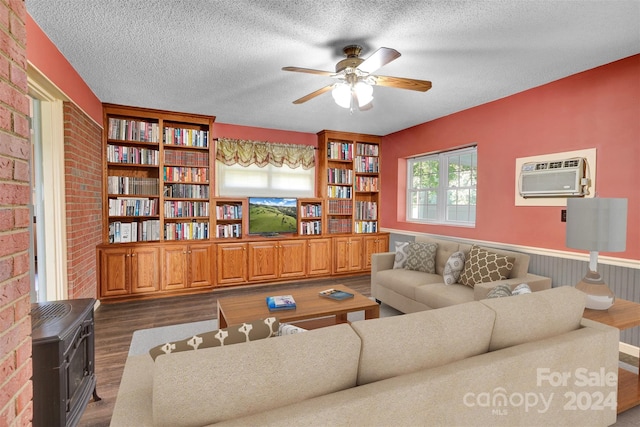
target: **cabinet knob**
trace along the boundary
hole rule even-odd
[[[136,253],[132,253],[131,255],[132,257],[136,256]]]

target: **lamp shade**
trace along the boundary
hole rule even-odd
[[[570,248],[602,252],[618,252],[625,251],[626,247],[627,213],[627,198],[591,198],[575,199],[571,198],[567,199],[566,236],[566,246]]]

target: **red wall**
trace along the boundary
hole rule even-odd
[[[27,60],[61,90],[68,97],[96,122],[101,124],[103,119],[101,102],[82,79],[76,71],[58,49],[30,16],[26,13],[27,49]]]
[[[216,122],[212,133],[214,138],[224,137],[234,139],[240,139],[276,143],[282,143],[308,145],[317,146],[317,135],[315,134],[281,130],[225,124]]]
[[[382,209],[380,225],[384,228],[427,233],[558,250],[569,251],[565,244],[565,223],[560,222],[560,207],[534,207],[514,206],[515,158],[591,148],[597,149],[597,195],[601,197],[627,197],[629,202],[627,252],[605,255],[640,260],[640,192],[637,179],[640,161],[640,55],[636,55],[489,103],[388,135],[382,139],[382,206],[398,206],[398,211]],[[473,143],[478,145],[478,199],[476,228],[416,224],[404,222],[406,173],[403,168],[403,159],[422,153],[444,150]]]

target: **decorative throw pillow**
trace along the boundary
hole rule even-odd
[[[473,245],[465,262],[465,266],[458,282],[473,288],[475,284],[507,279],[515,261],[515,257],[501,255]]]
[[[200,334],[178,341],[166,343],[155,347],[149,350],[149,353],[154,360],[160,355],[184,351],[196,350],[211,347],[215,347],[251,341],[276,336],[279,330],[279,320],[275,317],[269,317],[269,318],[257,320],[239,325],[235,325],[225,328]]]
[[[519,295],[528,294],[532,292],[528,284],[524,283],[522,283],[515,287],[512,292],[512,295]]]
[[[393,267],[394,269],[405,268],[407,257],[407,248],[410,242],[395,242],[395,258]]]
[[[405,269],[418,271],[435,274],[435,263],[436,253],[438,245],[436,243],[414,242],[408,243],[407,252],[407,260],[405,265]]]
[[[457,283],[464,267],[465,261],[465,256],[463,252],[459,251],[452,253],[446,263],[444,268],[443,275],[445,285],[449,285]]]
[[[509,286],[509,285],[504,284],[500,284],[495,287],[488,293],[486,298],[496,298],[512,296],[512,292]]]

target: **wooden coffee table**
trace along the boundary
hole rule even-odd
[[[347,322],[347,312],[365,311],[365,319],[379,318],[379,305],[361,294],[343,285],[337,285],[333,288],[353,293],[355,297],[340,301],[319,296],[319,292],[330,287],[325,285],[317,287],[286,289],[279,289],[271,292],[242,296],[221,298],[217,300],[219,328],[223,328],[229,325],[240,324],[244,322],[271,316],[277,317],[281,323],[290,323],[297,322],[297,325],[307,329],[312,329],[333,324]],[[296,310],[269,311],[266,304],[266,296],[292,295],[296,303]],[[320,319],[312,321],[308,319]]]

